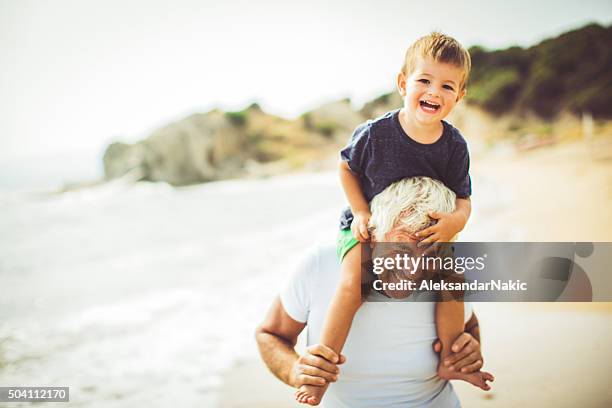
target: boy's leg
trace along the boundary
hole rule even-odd
[[[453,343],[464,330],[464,305],[462,300],[450,300],[437,302],[435,315],[437,334],[442,346],[440,354],[440,360],[438,368],[438,375],[442,378],[449,380],[453,379],[464,380],[485,390],[489,390],[491,388],[485,381],[492,381],[493,378],[491,374],[480,371],[469,374],[454,370],[444,364],[445,358],[449,356],[452,352],[451,348]],[[449,293],[442,293],[442,299],[451,299]]]
[[[354,316],[361,304],[361,244],[357,244],[347,252],[342,261],[340,280],[326,315],[321,335],[320,342],[340,354],[349,332]],[[316,406],[320,401],[328,385],[322,387],[318,386],[303,386],[296,392],[296,400]]]
[[[464,307],[463,302],[454,300],[437,302],[436,306],[436,310],[435,314],[437,334],[442,346],[441,349],[440,356],[441,366],[443,366],[442,361],[451,354],[451,348],[454,341],[464,330]]]
[[[341,268],[340,280],[334,296],[326,315],[320,339],[321,343],[333,349],[336,353],[340,354],[347,337],[355,314],[361,305],[361,243],[359,243],[347,252],[342,261]]]

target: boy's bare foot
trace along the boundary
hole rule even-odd
[[[482,371],[478,371],[471,373],[466,373],[455,370],[451,370],[450,367],[447,367],[440,363],[438,369],[438,376],[444,379],[449,380],[463,380],[468,382],[486,391],[490,390],[491,388],[487,383],[487,381],[494,382],[494,376],[487,372]]]
[[[306,404],[314,406],[319,405],[326,390],[329,384],[327,384],[323,386],[302,385],[295,394],[296,401]]]

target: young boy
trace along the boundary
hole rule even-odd
[[[443,120],[464,96],[471,63],[469,54],[460,43],[448,36],[435,32],[416,40],[407,51],[402,69],[397,78],[397,88],[403,100],[403,108],[388,113],[375,120],[359,125],[355,131],[348,146],[341,151],[340,176],[350,207],[342,214],[338,250],[341,261],[341,279],[325,319],[320,342],[339,354],[346,340],[354,316],[361,304],[361,244],[369,239],[368,224],[370,216],[369,201],[393,182],[407,177],[427,176],[441,181],[456,194],[456,210],[451,213],[429,213],[430,217],[438,222],[416,234],[422,239],[421,244],[450,241],[465,226],[471,211],[471,182],[469,174],[469,157],[466,143],[458,130]],[[463,302],[449,301],[436,304],[436,329],[442,345],[438,375],[446,379],[463,379],[488,391],[486,382],[494,379],[490,374],[479,371],[471,373],[458,372],[443,362],[450,353],[451,344],[464,329]],[[299,402],[318,405],[327,387],[303,386],[295,393]]]

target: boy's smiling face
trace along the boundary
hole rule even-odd
[[[445,118],[466,93],[461,87],[464,74],[463,69],[454,65],[435,61],[430,58],[417,58],[416,64],[412,73],[407,78],[404,73],[399,73],[397,86],[404,103],[404,109],[409,117],[417,124],[428,126],[434,124]]]

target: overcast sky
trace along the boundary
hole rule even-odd
[[[79,152],[102,152],[107,143],[116,139],[131,141],[141,138],[160,125],[215,106],[237,110],[256,100],[269,112],[291,117],[324,102],[350,96],[357,105],[391,89],[405,49],[411,41],[435,28],[452,35],[468,46],[479,44],[491,48],[534,44],[540,40],[594,21],[609,25],[612,21],[612,2],[608,0],[558,1],[393,1],[387,0],[365,1],[206,1],[184,0],[166,1],[0,0],[0,161]]]

